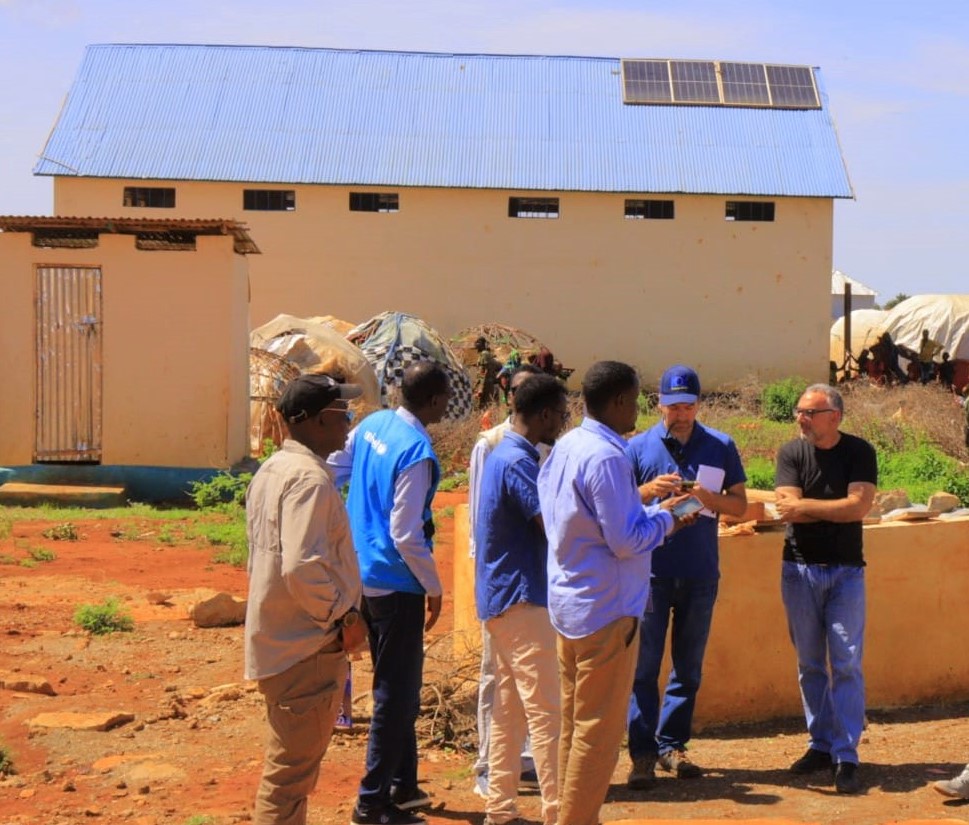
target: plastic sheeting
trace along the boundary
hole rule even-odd
[[[886,327],[897,343],[918,351],[923,328],[928,330],[930,338],[941,344],[953,360],[969,360],[969,295],[918,295],[905,300],[886,313]],[[938,355],[935,360],[940,360]]]
[[[860,309],[851,311],[851,352],[856,360],[863,349],[870,348],[877,340],[880,334],[886,329],[887,312],[873,309]],[[830,336],[830,360],[841,366],[845,356],[844,347],[844,317],[840,317],[832,324]]]
[[[268,323],[253,330],[250,334],[250,346],[263,349],[294,363],[304,372],[324,372],[343,376],[347,382],[358,384],[363,388],[362,401],[371,408],[381,406],[381,392],[376,373],[367,357],[357,346],[346,339],[340,329],[321,318],[303,318],[281,313]]]

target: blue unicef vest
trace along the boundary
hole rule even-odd
[[[363,419],[354,436],[353,461],[347,505],[355,547],[358,555],[362,580],[365,587],[418,594],[426,592],[398,553],[390,534],[390,516],[392,512],[396,480],[403,471],[420,461],[429,459],[432,463],[432,481],[424,505],[425,541],[430,549],[433,531],[431,505],[440,477],[440,468],[429,439],[392,410],[383,410]]]

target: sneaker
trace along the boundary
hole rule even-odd
[[[389,804],[389,805],[369,810],[365,812],[360,810],[359,806],[355,804],[350,822],[354,825],[423,825],[427,822],[424,818],[400,809],[397,805]]]
[[[824,770],[833,770],[834,766],[830,754],[810,747],[804,754],[789,767],[789,771],[794,774],[804,775]]]
[[[520,775],[518,784],[519,790],[530,790],[539,789],[540,786],[536,770],[523,770]]]
[[[402,810],[412,810],[429,807],[433,804],[432,797],[427,793],[418,787],[416,787],[408,791],[394,786],[391,790],[391,801],[398,808]]]
[[[475,776],[473,788],[473,793],[482,799],[486,799],[488,795],[488,777],[487,773],[482,773]]]
[[[634,790],[648,790],[655,786],[656,782],[655,772],[656,756],[645,756],[641,757],[634,757],[632,761],[632,767],[627,779],[627,788]]]
[[[939,793],[947,797],[956,798],[969,799],[969,765],[959,776],[949,780],[936,781],[933,785],[934,789]]]
[[[659,756],[659,765],[665,770],[675,774],[677,778],[697,778],[703,775],[701,768],[691,761],[685,751],[681,750],[673,750]]]
[[[840,794],[857,794],[861,792],[861,787],[859,779],[857,775],[857,765],[849,762],[842,762],[837,764],[834,774],[835,791]]]

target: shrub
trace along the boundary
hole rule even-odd
[[[53,526],[43,531],[42,535],[46,538],[57,541],[74,541],[78,540],[79,536],[76,526],[70,522],[65,522]]]
[[[87,631],[95,635],[99,635],[117,632],[131,632],[134,628],[134,622],[132,617],[124,612],[115,598],[109,598],[100,604],[85,604],[79,605],[74,614],[74,622]]]
[[[751,458],[746,464],[745,469],[747,476],[747,487],[752,489],[765,490],[773,490],[775,486],[775,467],[773,463],[767,459],[759,457]]]
[[[53,562],[56,558],[56,554],[52,551],[44,547],[38,546],[29,548],[28,552],[31,559],[36,562]]]
[[[1,743],[0,744],[0,776],[9,775],[15,775],[16,771],[12,755],[8,747]]]
[[[457,471],[446,477],[441,479],[437,489],[442,492],[446,492],[461,488],[467,487],[468,483],[468,470]]]
[[[793,377],[765,385],[761,395],[761,404],[762,414],[772,421],[783,422],[791,420],[793,410],[804,391],[809,384],[808,380],[798,377]]]
[[[234,474],[223,470],[207,481],[196,481],[191,483],[190,490],[190,496],[199,509],[217,508],[225,504],[238,505],[244,505],[246,491],[252,478],[252,473],[246,473]]]

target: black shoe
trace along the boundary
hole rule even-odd
[[[400,809],[397,805],[391,804],[371,809],[365,812],[360,810],[359,806],[355,806],[350,820],[353,825],[422,825],[426,822],[424,818]]]
[[[411,810],[429,807],[433,804],[431,796],[418,787],[408,790],[396,787],[391,788],[391,800],[394,805],[402,810]]]
[[[804,775],[824,770],[829,770],[833,769],[833,765],[830,753],[824,752],[810,747],[803,755],[790,766],[789,771],[794,774]]]
[[[837,764],[834,774],[834,782],[837,793],[844,794],[858,794],[861,790],[861,786],[857,774],[857,765],[849,762],[842,762]]]
[[[532,790],[539,789],[540,785],[536,770],[523,770],[520,774],[518,786],[519,790]]]

